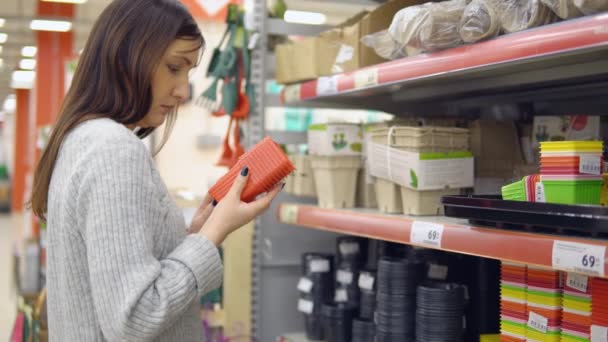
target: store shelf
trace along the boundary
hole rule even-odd
[[[276,340],[279,342],[314,342],[307,338],[305,333],[295,333],[291,334],[285,334],[281,336]]]
[[[266,131],[266,134],[272,138],[276,142],[280,144],[306,144],[308,140],[307,136],[307,132],[289,131],[276,131]]]
[[[425,54],[388,62],[356,71],[288,86],[283,91],[282,98],[286,105],[304,107],[334,107],[375,109],[394,113],[423,108],[428,112],[437,107],[452,108],[455,104],[462,108],[500,102],[545,102],[577,100],[588,105],[594,104],[599,108],[605,108],[608,101],[607,96],[597,96],[608,91],[608,13],[563,22],[496,38],[492,40],[459,47],[435,53]]]
[[[470,226],[466,220],[443,217],[410,217],[402,215],[392,215],[380,214],[376,211],[363,209],[345,210],[338,210],[322,209],[314,206],[284,203],[278,209],[279,222],[339,233],[426,247],[435,249],[538,266],[553,267],[554,258],[553,251],[555,242],[573,242],[591,246],[608,247],[608,240],[601,240],[569,237],[554,235],[519,232]],[[411,243],[410,236],[415,222],[426,222],[438,224],[443,226],[439,246],[430,246],[425,244]],[[608,274],[608,264],[604,264],[603,274]],[[606,260],[606,252],[600,257]],[[556,266],[557,269],[568,270]]]

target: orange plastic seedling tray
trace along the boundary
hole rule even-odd
[[[295,170],[294,166],[277,143],[270,138],[266,137],[249,151],[245,153],[229,171],[209,190],[209,194],[218,202],[222,200],[230,190],[234,181],[244,167],[249,167],[249,178],[246,186],[242,193],[241,198],[243,202],[250,202],[256,199],[258,195],[269,191],[277,184]]]

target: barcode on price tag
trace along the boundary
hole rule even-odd
[[[378,80],[378,68],[367,68],[369,69],[360,70],[354,73],[355,83],[355,89],[364,88],[377,85],[379,81]]]
[[[358,284],[359,288],[365,290],[372,291],[374,286],[375,278],[370,274],[366,272],[364,272],[360,274]]]
[[[429,279],[440,280],[446,280],[448,273],[448,266],[443,265],[431,264],[429,267],[427,276]]]
[[[316,91],[318,96],[328,95],[332,95],[338,93],[338,76],[331,76],[327,77],[320,77],[317,81],[317,87]]]
[[[311,289],[312,290],[314,283],[309,279],[305,277],[303,277],[299,279],[298,286],[297,285],[298,290],[304,293],[310,293]]]
[[[328,260],[312,260],[310,263],[310,271],[313,273],[325,273],[330,271],[330,265]]]
[[[350,255],[359,253],[360,249],[359,244],[355,242],[343,242],[339,244],[340,253],[343,255]]]
[[[307,314],[312,314],[313,312],[314,307],[314,303],[311,301],[303,299],[300,299],[298,302],[298,311]]]
[[[335,302],[340,303],[347,302],[348,300],[348,294],[346,290],[347,289],[337,289],[335,293]]]
[[[342,284],[348,285],[352,284],[353,278],[353,273],[349,271],[343,270],[339,270],[338,269],[336,279],[337,277],[337,282],[341,283]]]
[[[548,318],[542,316],[533,312],[530,312],[528,322],[528,326],[536,330],[541,332],[546,333],[548,329]]]
[[[602,246],[564,241],[554,241],[552,255],[552,264],[553,268],[571,272],[582,273],[595,276],[604,276],[604,261],[606,250],[606,246]]]
[[[280,207],[279,217],[282,223],[291,224],[295,224],[297,223],[298,215],[298,207],[297,205],[287,204],[282,204]]]
[[[295,84],[293,85],[285,86],[283,96],[284,94],[284,102],[286,103],[298,101],[301,99],[301,85],[299,84]]]
[[[421,245],[440,248],[442,244],[442,238],[444,227],[442,224],[438,224],[426,222],[416,221],[412,225],[410,240],[411,243],[419,244]]]
[[[582,292],[586,292],[587,291],[588,283],[588,278],[587,276],[574,273],[568,273],[567,276],[567,286]]]
[[[601,175],[602,171],[601,164],[601,156],[590,156],[580,155],[579,172],[583,174]]]
[[[601,326],[597,325],[592,325],[591,328],[591,342],[607,342],[608,340],[608,327]]]
[[[536,185],[535,201],[541,203],[545,203],[546,201],[544,186],[542,182],[537,182]]]

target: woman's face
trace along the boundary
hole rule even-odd
[[[189,73],[198,61],[200,41],[196,40],[176,39],[169,46],[161,58],[161,61],[153,74],[151,86],[152,88],[152,103],[149,111],[143,119],[139,121],[136,125],[142,128],[159,127],[164,123],[167,115],[176,109],[179,103],[189,97]]]

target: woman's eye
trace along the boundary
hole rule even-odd
[[[168,65],[169,70],[173,73],[175,73],[179,72],[180,69],[179,66],[172,65]]]

